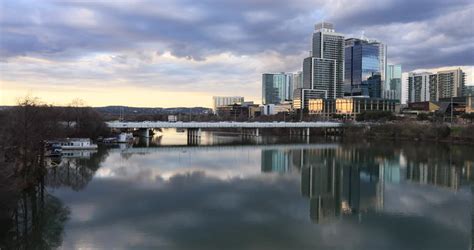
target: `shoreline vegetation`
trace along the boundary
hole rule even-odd
[[[61,202],[45,190],[45,176],[47,172],[44,155],[44,141],[57,138],[72,137],[82,137],[95,138],[100,135],[105,134],[109,131],[100,114],[91,108],[83,106],[79,101],[74,102],[68,107],[57,107],[40,103],[38,99],[32,98],[24,98],[17,106],[6,109],[0,111],[0,171],[0,194],[2,198],[0,202],[0,249],[28,249],[32,248],[45,249],[60,247],[62,227],[68,216],[68,209],[62,206]],[[41,242],[31,242],[41,237]]]
[[[445,143],[468,144],[474,145],[474,124],[460,125],[454,125],[439,123],[425,122],[409,121],[407,122],[391,122],[371,124],[365,124],[361,125],[355,124],[347,124],[344,128],[344,133],[343,138],[349,140],[364,138],[375,140],[415,141],[438,142]]]

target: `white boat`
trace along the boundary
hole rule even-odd
[[[87,138],[65,138],[67,139],[58,140],[57,142],[61,147],[64,150],[69,150],[88,149],[96,149],[98,148],[97,144],[93,144],[91,140]]]
[[[124,132],[120,133],[117,137],[117,142],[120,143],[127,143],[133,140],[133,133],[125,133]]]

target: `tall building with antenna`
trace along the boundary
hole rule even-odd
[[[334,99],[343,96],[344,66],[344,35],[335,32],[333,24],[326,22],[322,22],[315,25],[315,30],[312,37],[312,49],[309,57],[305,58],[303,62],[303,89],[295,89],[294,98],[296,104],[295,108],[304,108],[308,105],[307,101],[309,97],[314,98],[318,97],[323,98]]]

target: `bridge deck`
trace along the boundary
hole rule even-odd
[[[344,124],[337,122],[107,122],[107,125],[111,128],[186,128],[184,129],[191,128],[331,128],[340,127]]]

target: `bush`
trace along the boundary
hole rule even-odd
[[[461,118],[469,120],[471,123],[474,121],[474,113],[465,113],[461,115]]]
[[[417,120],[421,121],[425,121],[430,120],[430,115],[429,115],[425,113],[419,113],[417,116]]]
[[[392,112],[388,111],[364,111],[356,117],[356,120],[359,121],[390,121],[395,119],[395,117]]]

